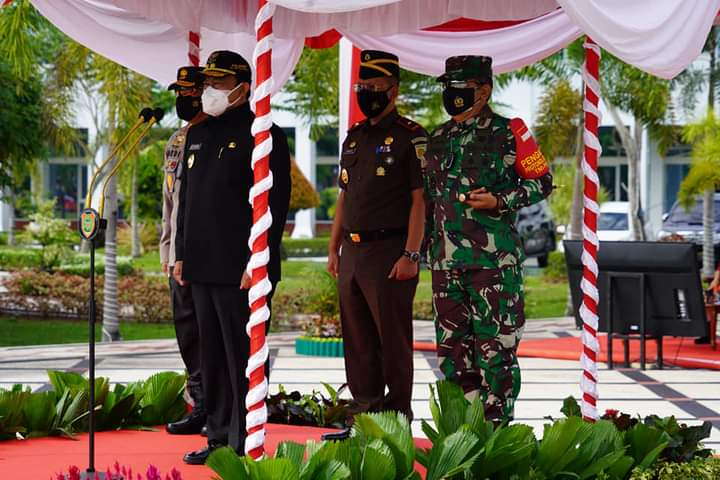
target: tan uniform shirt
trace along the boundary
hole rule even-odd
[[[368,121],[359,122],[350,129],[342,147],[338,184],[344,193],[343,228],[348,232],[407,228],[412,204],[412,191],[423,187],[422,164],[426,148],[427,134],[423,127],[393,111],[374,126]]]
[[[166,145],[164,156],[163,206],[162,223],[162,231],[160,241],[160,262],[173,266],[175,262],[175,239],[177,228],[177,221],[178,201],[182,176],[182,162],[188,125],[173,133]]]

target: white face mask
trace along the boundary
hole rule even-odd
[[[240,87],[243,84],[241,83],[230,91],[217,89],[212,87],[206,87],[202,94],[202,100],[203,112],[211,116],[217,117],[221,115],[232,105],[228,98],[232,93]],[[239,98],[233,104],[240,100]]]

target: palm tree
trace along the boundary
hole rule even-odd
[[[40,70],[45,84],[42,116],[47,139],[53,144],[70,149],[78,142],[72,123],[73,112],[72,105],[76,97],[78,87],[91,94],[98,94],[103,100],[99,106],[97,118],[105,118],[105,127],[99,130],[111,146],[124,136],[129,125],[134,122],[141,107],[147,105],[150,99],[151,81],[89,50],[66,37],[40,15],[28,0],[17,0],[2,10],[0,17],[0,29],[5,36],[0,44],[0,53],[11,62],[15,75],[25,80]],[[117,187],[114,179],[109,185],[106,203],[108,223],[105,257],[106,271],[103,330],[103,340],[113,340],[119,338],[116,255],[117,201]],[[100,147],[98,143],[92,149],[95,154]]]
[[[692,145],[692,164],[688,175],[682,182],[678,197],[679,201],[685,208],[691,209],[699,195],[703,194],[704,201],[703,218],[705,236],[709,235],[711,240],[704,239],[703,258],[703,275],[710,278],[714,270],[713,260],[714,256],[713,236],[714,224],[714,191],[720,183],[720,120],[711,108],[704,117],[695,123],[687,125],[683,130],[683,139]],[[706,227],[710,225],[710,230]]]
[[[707,85],[708,92],[707,101],[708,110],[713,111],[720,81],[720,66],[717,61],[718,45],[717,39],[718,33],[717,27],[712,27],[703,51],[708,57],[707,67],[703,64],[696,64],[679,75],[675,81],[681,89],[682,106],[686,114],[695,110],[700,91]],[[715,269],[714,244],[715,217],[714,208],[714,193],[717,182],[711,182],[712,176],[705,182],[699,182],[707,187],[702,193],[703,205],[703,276],[707,278],[712,277]],[[689,208],[701,192],[694,189],[697,184],[696,179],[690,179],[688,185],[688,191],[693,191],[695,195],[681,197],[681,201]],[[690,176],[695,177],[693,170],[708,173],[702,163],[698,164],[694,156]],[[681,196],[686,194],[681,189]],[[703,123],[709,121],[707,116]],[[686,139],[689,132],[685,131]]]

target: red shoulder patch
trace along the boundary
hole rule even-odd
[[[547,162],[537,145],[528,128],[525,124],[522,119],[514,118],[510,122],[510,127],[516,142],[516,156],[515,169],[517,173],[521,178],[530,179],[536,179],[548,173],[549,169]]]

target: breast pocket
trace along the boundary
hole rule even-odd
[[[340,163],[340,173],[338,181],[340,186],[346,190],[350,188],[350,185],[357,182],[359,174],[358,169],[358,160],[359,156],[356,152],[352,154],[343,154]]]
[[[499,172],[497,163],[498,157],[491,149],[484,145],[469,145],[463,158],[462,163],[462,183],[473,189],[484,187],[490,189],[497,183],[499,176]]]
[[[224,175],[226,184],[231,187],[238,187],[249,181],[248,176],[252,175],[250,164],[250,151],[247,144],[242,144],[238,141],[231,140],[220,147],[217,156],[216,162],[218,162],[219,171]]]

